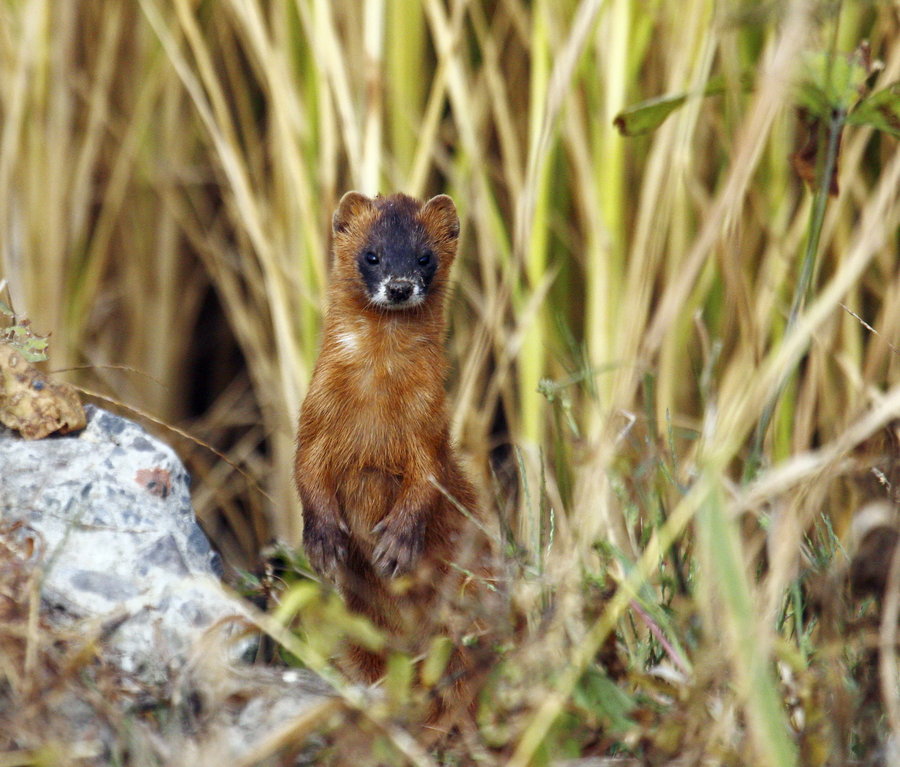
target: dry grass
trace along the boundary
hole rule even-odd
[[[900,415],[900,274],[896,265],[900,160],[895,139],[864,126],[846,129],[840,155],[840,194],[827,201],[811,289],[791,322],[813,198],[787,160],[798,142],[796,77],[804,51],[851,51],[864,38],[884,64],[875,88],[900,79],[900,18],[892,3],[779,2],[771,3],[473,0],[295,0],[142,0],[132,3],[22,1],[0,9],[0,275],[40,332],[52,331],[52,367],[88,366],[69,375],[215,444],[254,477],[258,488],[207,451],[182,443],[198,481],[195,500],[201,519],[231,561],[246,565],[269,537],[299,541],[299,512],[290,481],[294,420],[315,358],[326,275],[329,215],[344,190],[451,193],[461,210],[463,237],[450,340],[455,431],[515,534],[519,572],[512,591],[529,628],[506,662],[474,753],[520,766],[566,753],[632,752],[658,763],[839,764],[870,758],[899,728],[894,631],[874,604],[843,600],[838,584],[853,549],[842,545],[856,511],[872,498],[897,502],[891,425]],[[713,75],[727,83],[724,96],[690,99],[652,134],[626,140],[613,129],[613,116],[628,104],[665,93],[699,93]],[[774,404],[757,471],[746,471],[756,429]],[[604,645],[619,660],[616,672],[605,657],[621,706],[596,661]]]

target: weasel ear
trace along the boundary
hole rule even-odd
[[[460,226],[457,212],[454,202],[449,196],[442,194],[432,198],[425,203],[420,212],[420,216],[425,222],[427,227],[430,231],[439,232],[448,240],[454,241],[458,238]]]
[[[333,215],[332,223],[334,235],[343,232],[349,227],[351,221],[365,211],[373,208],[374,204],[372,200],[359,192],[353,191],[349,191],[342,196],[337,209]]]

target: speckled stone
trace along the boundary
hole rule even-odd
[[[43,571],[42,598],[53,614],[69,621],[124,619],[109,638],[109,651],[117,665],[146,684],[161,683],[183,664],[208,627],[225,617],[242,615],[241,603],[227,596],[220,586],[221,564],[196,521],[189,495],[190,478],[174,451],[131,421],[88,405],[86,428],[81,432],[34,441],[21,440],[14,432],[0,428],[0,518],[5,529],[13,522],[21,523],[15,534],[32,536]]]

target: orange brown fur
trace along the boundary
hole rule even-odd
[[[344,196],[334,217],[334,254],[322,347],[300,417],[294,476],[304,511],[304,548],[314,569],[337,583],[350,609],[365,615],[411,652],[422,648],[415,644],[440,626],[441,598],[461,590],[464,578],[452,563],[480,571],[470,554],[483,555],[485,545],[471,519],[457,508],[451,498],[476,518],[479,513],[477,493],[461,467],[450,439],[444,387],[447,365],[443,347],[446,333],[445,305],[450,269],[456,253],[459,223],[451,198],[441,195],[423,204],[402,194],[370,199],[352,192]],[[372,290],[363,278],[364,257],[375,257],[378,247],[406,262],[424,252],[436,261],[436,269],[419,304],[387,309],[372,300]],[[379,678],[385,669],[382,657],[353,647],[350,654],[357,676],[369,683]],[[404,575],[405,589],[397,589],[397,578]]]

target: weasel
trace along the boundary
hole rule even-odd
[[[480,512],[476,490],[462,469],[450,437],[445,398],[445,302],[459,234],[458,214],[451,198],[441,194],[424,203],[402,194],[369,198],[355,191],[344,194],[333,217],[333,257],[321,350],[300,415],[294,476],[303,508],[303,544],[312,568],[336,583],[350,609],[363,614],[412,652],[422,648],[414,642],[428,637],[429,628],[442,628],[439,606],[465,586],[465,572],[484,572],[486,536],[478,534]],[[357,675],[367,682],[375,682],[384,672],[384,658],[358,647],[351,647],[350,658]],[[465,675],[457,662],[456,676]]]

